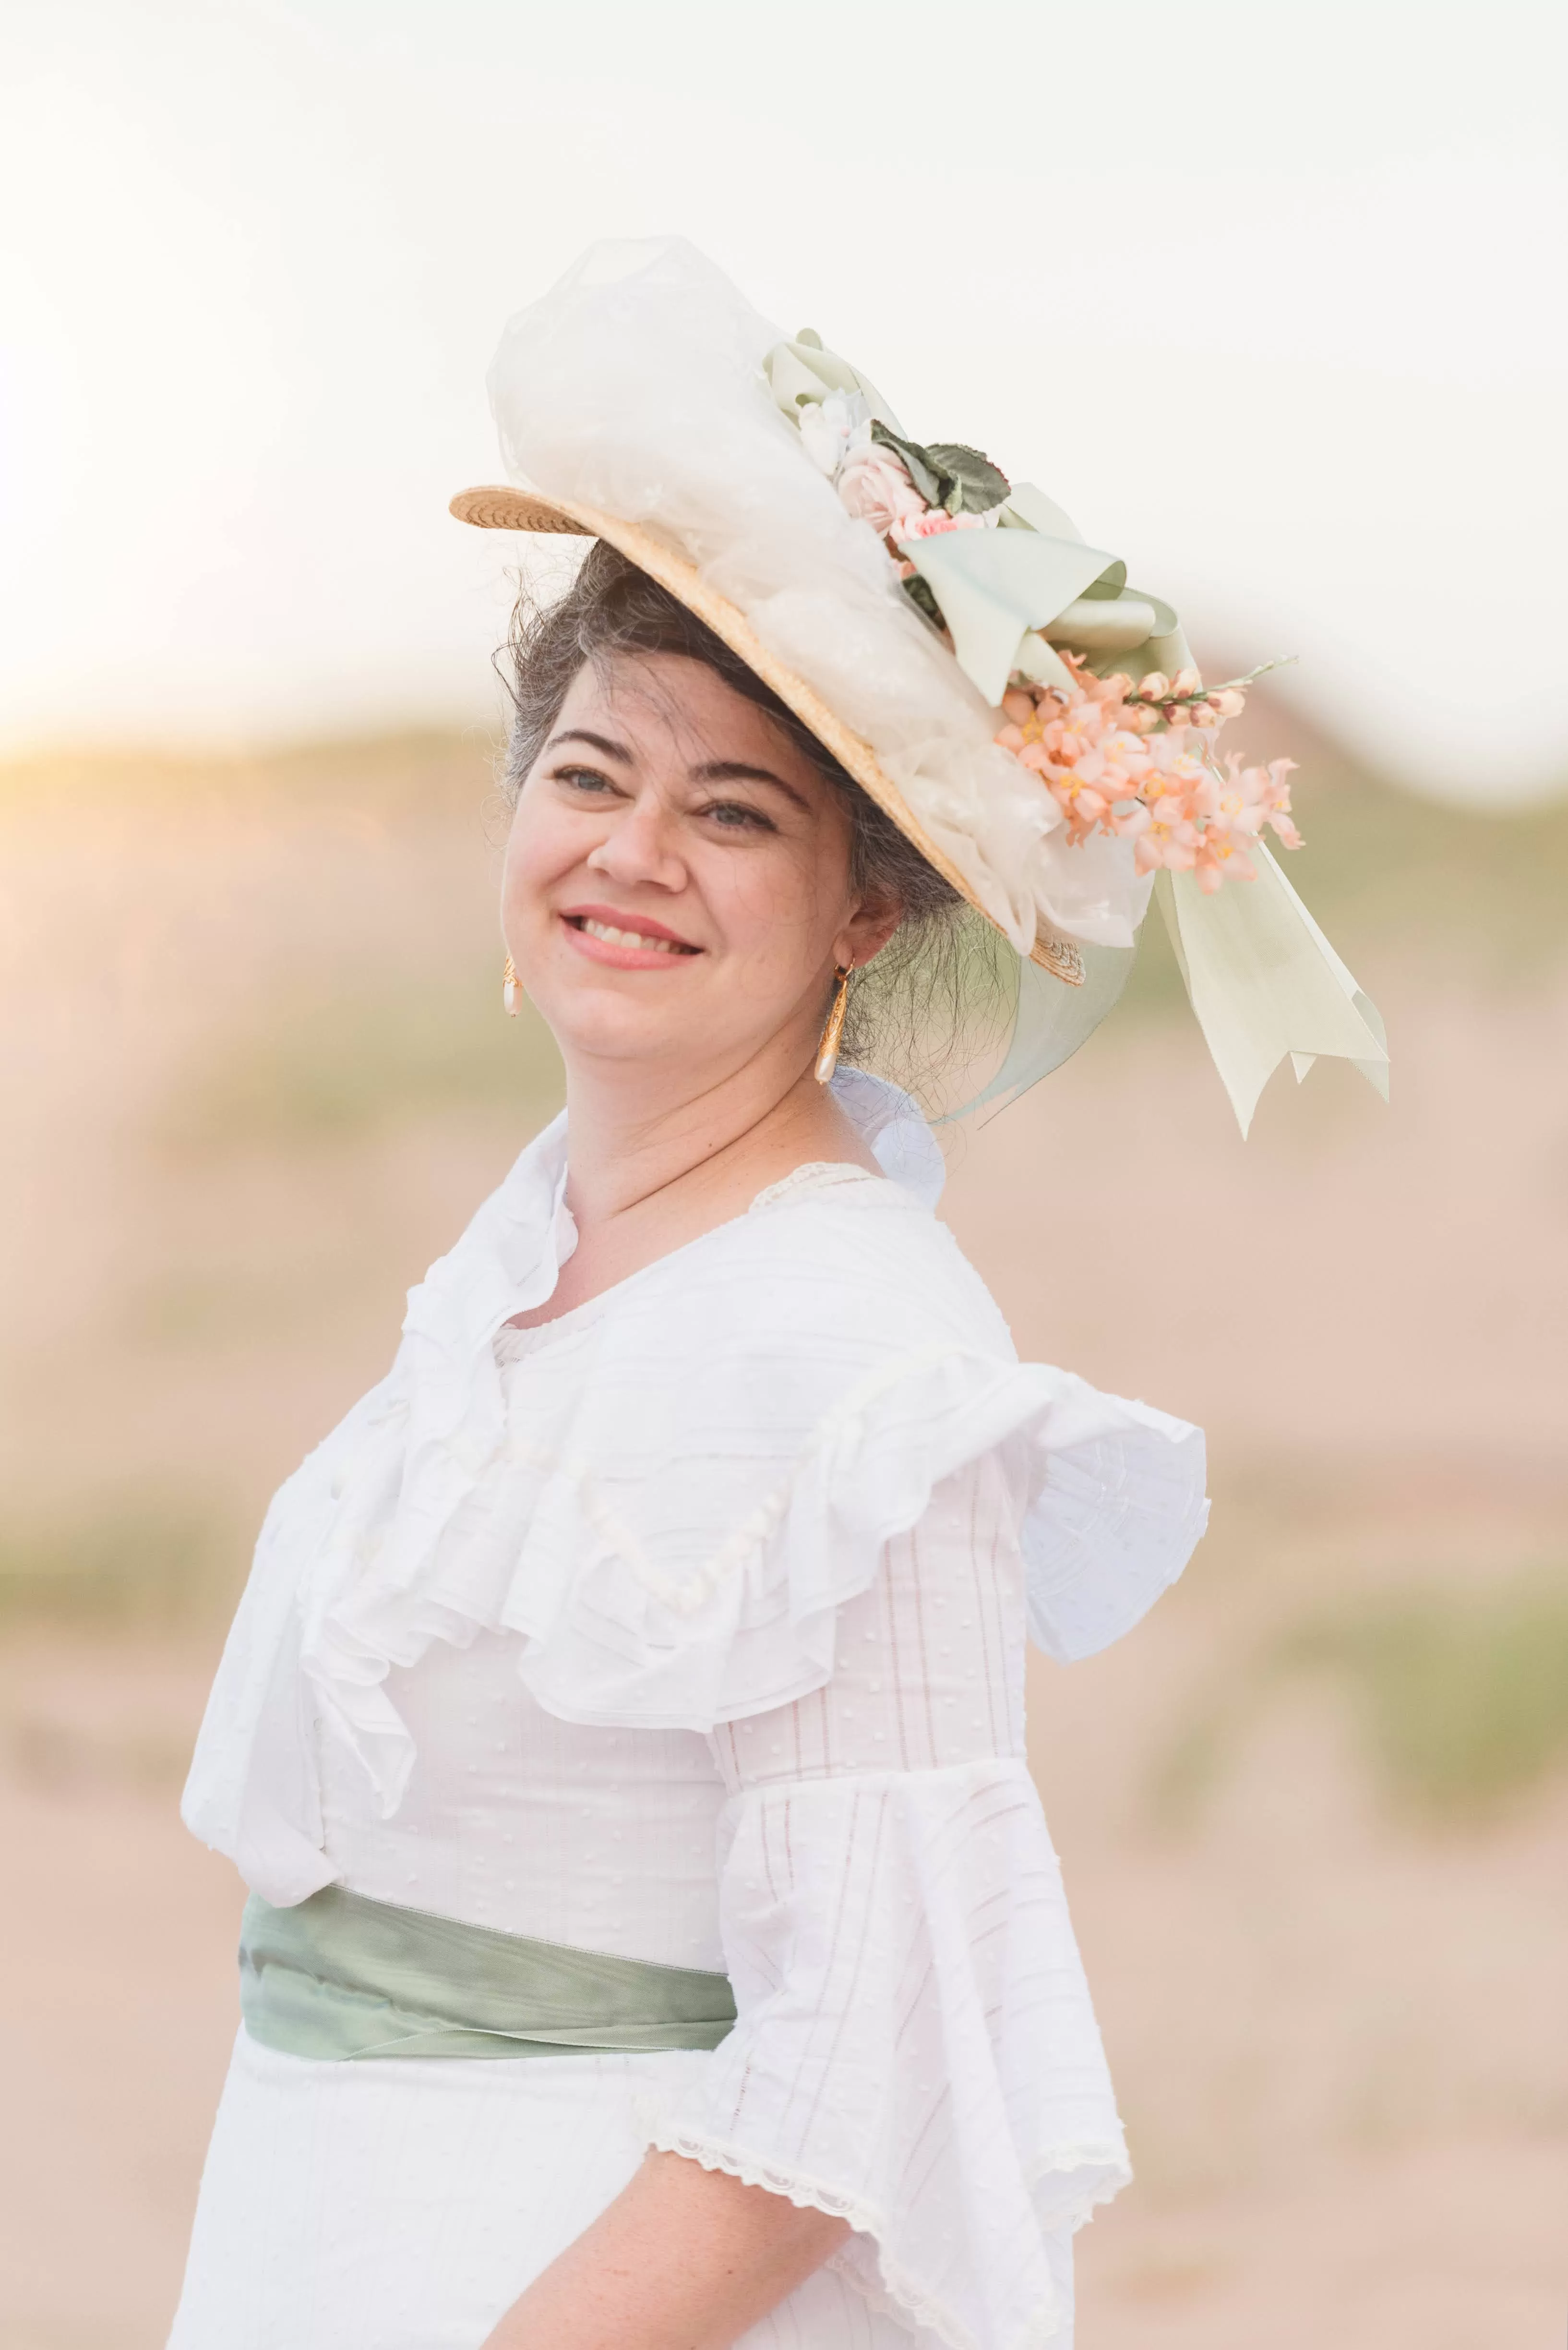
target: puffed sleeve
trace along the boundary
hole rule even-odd
[[[653,2144],[850,2220],[854,2232],[834,2260],[872,2303],[951,2350],[1038,2350],[1071,2340],[1071,2234],[1128,2176],[1122,2131],[1045,1823],[1023,1759],[1023,1692],[1025,1597],[1015,1498],[994,1452],[943,1481],[916,1526],[886,1545],[875,1581],[839,1611],[833,1678],[800,1701],[720,1726],[711,1742],[731,1793],[722,1825],[722,1929],[738,2008],[738,2025],[650,2133]]]

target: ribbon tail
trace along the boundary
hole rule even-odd
[[[1310,914],[1266,847],[1255,847],[1256,880],[1232,883],[1212,895],[1205,894],[1190,873],[1160,872],[1157,890],[1189,999],[1245,1137],[1265,1083],[1282,1059],[1290,1057],[1299,1082],[1319,1055],[1349,1059],[1386,1100],[1389,1055],[1382,1018]]]

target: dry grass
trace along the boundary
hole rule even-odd
[[[1220,1785],[1233,1772],[1259,1723],[1303,1678],[1328,1679],[1350,1697],[1365,1757],[1386,1801],[1415,1825],[1482,1827],[1513,1799],[1532,1794],[1551,1773],[1568,1765],[1568,1575],[1529,1572],[1503,1590],[1376,1597],[1306,1619],[1276,1633],[1250,1663],[1230,1660],[1224,1682],[1204,1692],[1158,1759],[1149,1782],[1153,1816],[1171,1827],[1191,1829]]]

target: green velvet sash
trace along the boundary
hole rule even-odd
[[[714,2048],[732,2030],[736,2012],[727,1976],[607,1955],[515,1936],[375,1901],[330,1886],[292,1908],[276,1908],[253,1895],[244,1911],[240,1950],[242,2012],[250,2037],[283,2053],[317,2059],[548,2056],[572,2051],[612,2053]]]

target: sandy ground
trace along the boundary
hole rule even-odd
[[[1550,1772],[1475,1816],[1414,1817],[1375,1770],[1347,1683],[1268,1661],[1324,1611],[1494,1592],[1528,1569],[1562,1575],[1568,1525],[1563,1333],[1568,1304],[1568,996],[1560,979],[1504,1001],[1393,941],[1367,970],[1398,1045],[1391,1110],[1338,1067],[1275,1084],[1244,1151],[1194,1037],[1179,1021],[1125,1025],[957,1152],[946,1211],[1032,1353],[1202,1420],[1210,1432],[1216,1527],[1181,1586],[1118,1650],[1064,1673],[1041,1663],[1033,1690],[1033,1752],[1128,2124],[1139,2180],[1081,2240],[1081,2350],[1563,2350],[1568,2303],[1568,1777]],[[450,969],[475,972],[472,1020],[496,1020],[488,868],[471,796],[394,792],[373,816],[353,792],[161,796],[157,779],[5,815],[0,875],[0,1088],[12,1110],[0,1151],[0,1565],[124,1529],[201,1522],[210,1582],[232,1592],[265,1492],[386,1363],[407,1285],[453,1236],[537,1114],[527,1066],[408,1109],[406,1072],[386,1079],[399,1113],[323,1134],[301,1110],[254,1115],[256,1041],[299,1058],[351,1000],[395,1032]],[[222,1627],[220,1605],[163,1627],[0,1617],[0,2350],[157,2350],[171,2311],[206,2132],[235,2022],[236,1881],[180,1828],[176,1795]],[[178,1121],[230,1086],[236,1133],[192,1144]],[[1209,1740],[1207,1780],[1182,1804],[1177,1757]]]
[[[1484,1838],[1417,1837],[1392,1827],[1368,1796],[1344,1719],[1315,1701],[1287,1707],[1260,1726],[1201,1828],[1179,1837],[1149,1828],[1138,1750],[1206,1664],[1210,1596],[1151,1620],[1135,1648],[1063,1676],[1042,1667],[1033,1693],[1042,1778],[1131,2133],[1138,2180],[1080,2240],[1081,2350],[1556,2350],[1568,2313],[1568,2055],[1562,2023],[1568,1957],[1568,1787],[1545,1791]],[[6,1763],[0,1801],[8,1925],[0,1951],[0,2046],[8,2126],[0,2137],[0,2345],[8,2350],[156,2350],[172,2308],[206,2132],[237,2019],[233,1955],[241,1898],[232,1870],[187,1837],[176,1819],[174,1774],[202,1698],[210,1656],[165,1642],[92,1645],[49,1637],[11,1644],[0,1679]]]

